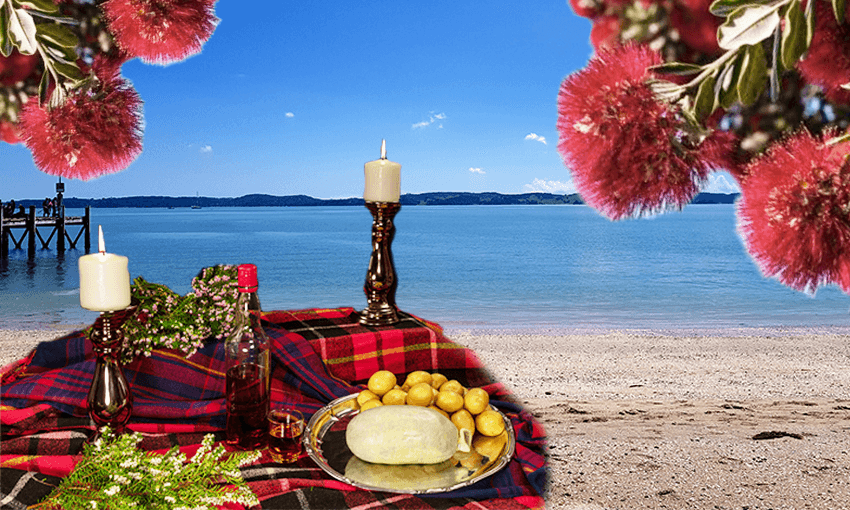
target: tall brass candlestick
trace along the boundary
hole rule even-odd
[[[360,312],[360,324],[375,326],[395,324],[399,321],[395,297],[397,282],[391,249],[391,245],[395,230],[393,219],[402,206],[397,202],[375,202],[367,201],[365,204],[373,216],[372,233],[372,252],[364,286],[368,307]]]
[[[107,424],[116,435],[122,433],[131,415],[132,409],[132,401],[129,386],[120,364],[120,355],[124,337],[121,327],[135,312],[137,306],[131,306],[123,310],[104,312],[97,318],[89,334],[93,350],[97,357],[96,365],[90,390],[87,397],[88,412],[96,427],[96,431],[88,440],[92,441],[100,437],[100,428]]]

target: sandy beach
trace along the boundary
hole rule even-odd
[[[741,329],[704,332],[669,331],[509,332],[447,330],[447,336],[473,349],[497,380],[504,382],[542,423],[549,437],[549,456],[552,478],[547,497],[547,508],[580,510],[621,509],[850,509],[850,330]],[[26,355],[39,342],[63,335],[63,328],[46,331],[0,331],[0,366]]]

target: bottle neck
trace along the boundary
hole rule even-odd
[[[253,312],[259,314],[262,310],[257,291],[251,292],[241,292],[240,290],[238,297],[237,305],[240,310],[248,313]]]

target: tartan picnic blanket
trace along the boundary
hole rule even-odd
[[[329,508],[516,509],[543,508],[548,475],[545,435],[539,423],[515,401],[505,387],[493,380],[472,351],[447,339],[438,325],[402,312],[402,321],[390,327],[360,326],[353,308],[266,312],[262,322],[270,339],[273,358],[271,404],[296,407],[308,417],[334,399],[362,390],[370,374],[382,368],[401,375],[417,370],[439,371],[469,387],[482,387],[490,394],[491,402],[511,419],[517,437],[516,454],[503,470],[472,485],[451,492],[422,496],[365,491],[333,479],[305,455],[291,465],[277,464],[265,453],[257,462],[242,468],[243,476],[260,500],[262,508]],[[39,345],[27,357],[1,369],[0,414],[0,508],[24,508],[43,499],[78,462],[84,441],[94,429],[85,408],[96,359],[82,330]],[[210,342],[188,359],[179,351],[158,350],[123,367],[132,392],[133,409],[128,428],[144,435],[140,448],[161,453],[176,445],[191,457],[206,433],[214,433],[217,441],[224,439],[225,415],[223,342]]]

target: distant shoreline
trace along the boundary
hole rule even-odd
[[[361,206],[365,203],[361,197],[334,199],[321,199],[303,195],[288,195],[280,196],[264,194],[250,194],[239,197],[139,196],[101,198],[64,198],[63,202],[66,208],[84,208],[88,206],[95,208],[194,208],[217,207],[304,207],[327,206]],[[431,192],[425,193],[400,195],[400,204],[406,206],[429,205],[585,205],[578,193],[566,194],[538,193],[506,194],[491,192],[474,193],[468,192]],[[692,204],[733,204],[738,197],[739,193],[700,193],[693,199]],[[20,206],[41,208],[42,199],[26,199],[15,202]]]

